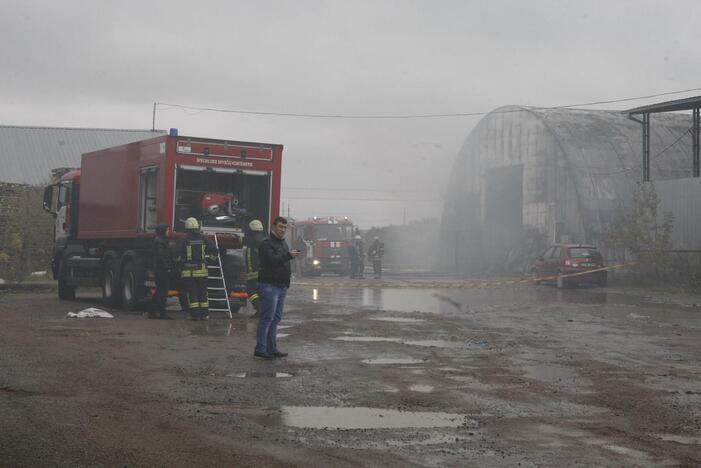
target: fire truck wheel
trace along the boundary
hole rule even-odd
[[[67,277],[68,273],[65,260],[60,260],[58,271],[58,291],[59,299],[64,300],[74,300],[75,296],[76,286],[71,286],[67,284]]]
[[[140,271],[133,262],[128,262],[122,270],[121,281],[121,300],[123,308],[130,311],[136,310],[139,303],[139,300],[145,296],[145,291],[143,286],[140,286],[141,281],[139,281]]]
[[[102,291],[103,301],[107,306],[114,307],[118,307],[120,299],[119,288],[119,279],[117,275],[115,261],[110,259],[105,262],[103,267],[102,284]]]

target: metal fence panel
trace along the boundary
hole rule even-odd
[[[660,199],[658,212],[661,216],[665,212],[673,213],[674,219],[672,238],[673,250],[694,250],[701,251],[701,178],[682,179],[659,181],[652,182]]]

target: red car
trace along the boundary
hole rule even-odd
[[[603,257],[597,248],[591,245],[571,244],[556,244],[547,249],[536,261],[531,270],[532,277],[535,285],[545,281],[555,281],[559,288],[565,288],[569,286],[584,283],[594,284],[603,287],[607,284],[607,270],[600,270],[605,266]],[[585,273],[591,271],[593,273]]]

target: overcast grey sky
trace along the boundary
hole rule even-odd
[[[510,104],[546,107],[637,96],[701,87],[701,67],[698,26],[701,22],[701,3],[697,0],[639,1],[488,0],[422,1],[212,1],[1,0],[0,5],[0,125],[18,125],[125,128],[151,128],[153,102],[269,112],[357,115],[420,114],[479,112]],[[284,144],[283,209],[295,217],[348,215],[364,228],[440,215],[445,182],[460,146],[480,117],[389,120],[352,120],[240,115],[162,107],[157,111],[156,128],[178,127],[181,134]],[[602,107],[622,110],[651,102],[701,94],[697,92]]]

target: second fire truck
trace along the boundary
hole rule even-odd
[[[300,258],[295,263],[295,267],[301,276],[315,276],[324,273],[333,273],[341,275],[347,275],[350,269],[349,248],[353,238],[355,229],[352,221],[346,217],[341,218],[329,217],[325,218],[315,217],[305,220],[294,220],[291,239],[291,247],[301,251]]]

